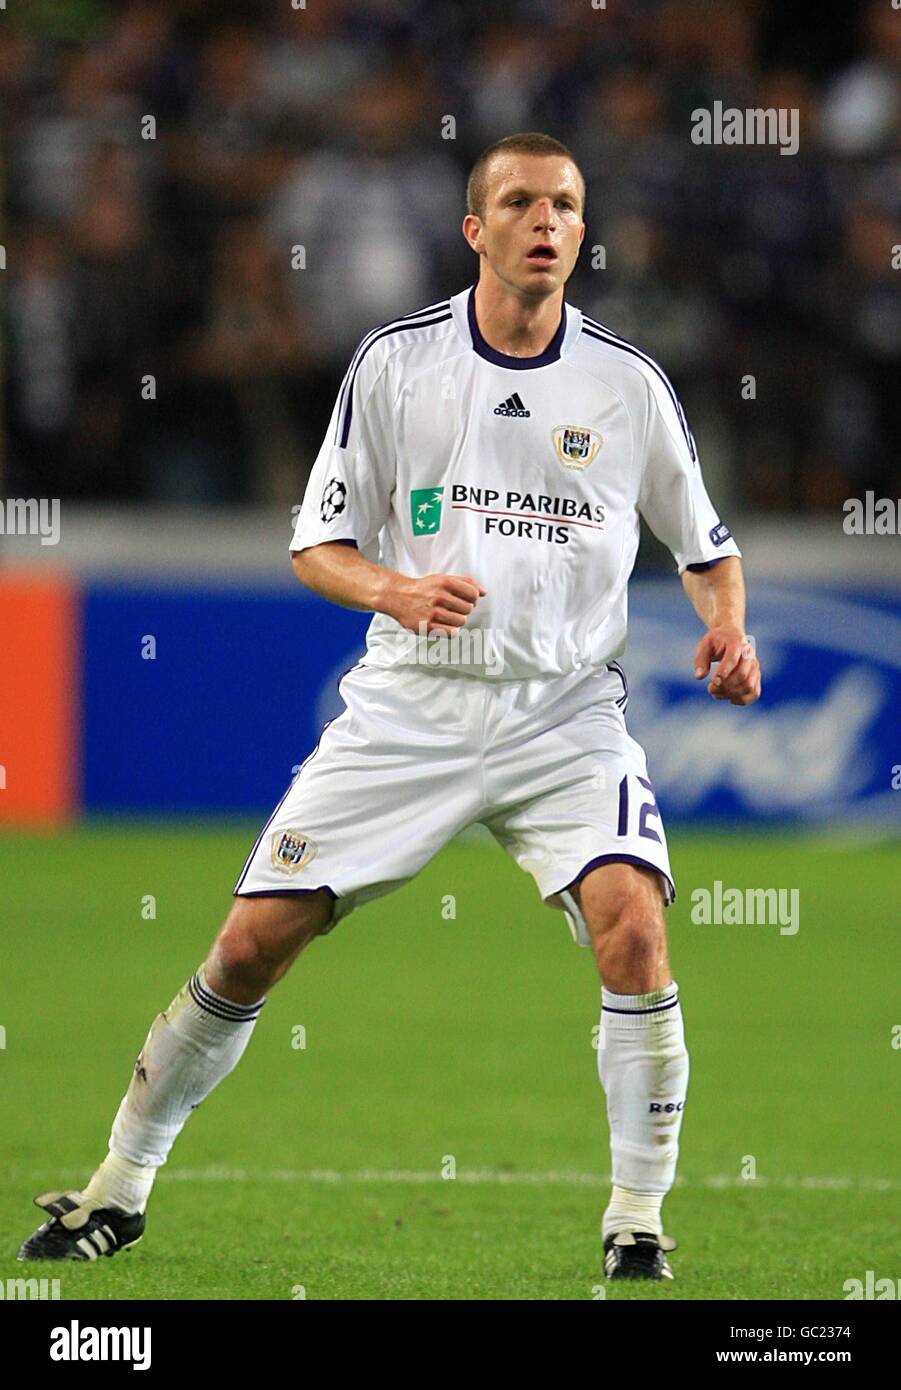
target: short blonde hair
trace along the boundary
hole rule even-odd
[[[582,197],[584,205],[585,191],[585,179],[571,151],[555,138],[540,132],[526,132],[508,136],[487,147],[477,158],[469,175],[467,186],[467,212],[480,218],[484,216],[491,162],[497,154],[510,153],[563,157],[571,161],[576,169],[582,184]]]

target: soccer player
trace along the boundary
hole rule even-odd
[[[480,822],[534,879],[545,903],[564,912],[577,941],[593,950],[603,987],[598,1059],[611,1136],[612,1190],[601,1224],[607,1278],[672,1279],[660,1208],[674,1178],[689,1069],[678,990],[670,972],[662,909],[675,896],[665,834],[643,751],[625,729],[626,587],[638,546],[640,513],[673,553],[687,594],[706,629],[695,650],[694,672],[714,699],[749,705],[760,693],[760,668],[745,632],[740,552],[705,491],[692,435],[668,377],[646,353],[563,301],[583,238],[584,180],[569,150],[545,134],[511,135],[483,152],[471,172],[463,234],[479,262],[477,286],[371,331],[352,356],[290,543],[299,581],[335,603],[373,612],[364,656],[338,684],[347,709],[327,726],[258,836],[234,887],[235,902],[205,961],[151,1027],[113,1126],[107,1155],[83,1191],[44,1194],[35,1200],[50,1216],[20,1250],[20,1258],[98,1258],[138,1241],[153,1180],[189,1115],[239,1062],[267,996],[304,948],[359,906],[408,882],[456,832]]]

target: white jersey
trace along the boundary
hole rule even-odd
[[[638,549],[640,513],[675,557],[679,572],[741,553],[708,497],[685,416],[667,376],[648,355],[566,303],[556,337],[539,357],[517,358],[498,353],[483,340],[475,318],[472,289],[372,331],[358,346],[339,393],[327,435],[313,468],[290,548],[294,552],[332,540],[355,544],[367,558],[415,578],[440,572],[473,577],[486,589],[458,637],[418,639],[385,614],[375,614],[368,630],[365,665],[404,664],[510,679],[557,676],[607,665],[625,650],[628,582]]]

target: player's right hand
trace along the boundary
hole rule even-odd
[[[466,619],[474,609],[479,597],[485,596],[487,591],[472,577],[446,574],[434,574],[420,578],[398,575],[384,610],[404,627],[418,634],[436,632],[451,636],[465,625]]]

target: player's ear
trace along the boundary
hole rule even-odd
[[[463,235],[471,249],[476,252],[480,252],[482,248],[481,241],[482,224],[480,219],[469,212],[464,218],[462,225]]]

